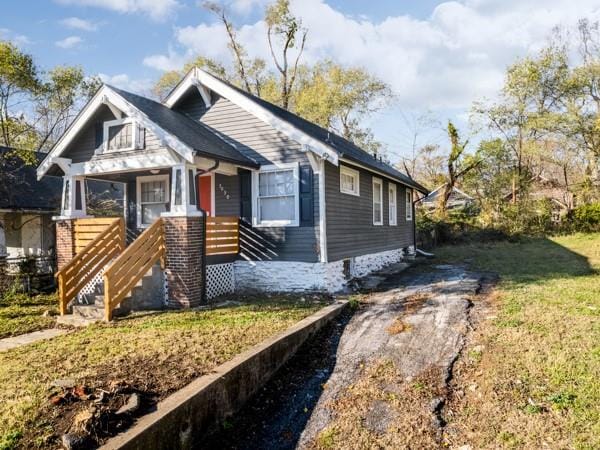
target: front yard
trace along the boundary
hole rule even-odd
[[[34,297],[30,297],[25,294],[6,294],[0,298],[0,339],[40,330],[54,326],[55,321],[52,315],[58,314],[58,301],[56,295],[38,295]]]
[[[441,248],[435,252],[442,260],[455,263],[465,262],[475,269],[497,272],[501,278],[496,291],[491,294],[491,308],[476,330],[465,357],[456,365],[453,383],[455,394],[447,409],[446,441],[450,447],[468,444],[474,448],[600,448],[600,274],[600,233],[544,239],[529,239],[521,242],[468,245]]]
[[[129,425],[127,416],[115,416],[114,412],[136,393],[141,401],[136,416],[149,409],[159,400],[243,351],[271,336],[284,330],[322,307],[327,299],[281,296],[217,309],[169,312],[121,319],[111,324],[98,324],[45,341],[0,353],[0,449],[57,445],[62,434],[67,432],[86,436],[92,445],[106,437],[106,428],[111,427],[111,432]],[[60,387],[53,387],[55,380],[63,380]]]

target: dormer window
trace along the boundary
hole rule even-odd
[[[132,118],[125,118],[104,122],[104,147],[105,151],[121,151],[132,150],[138,148],[143,148],[144,134],[144,129],[139,126]]]

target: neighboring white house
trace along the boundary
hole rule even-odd
[[[3,160],[0,187],[0,256],[11,258],[30,256],[48,256],[54,253],[55,239],[54,223],[51,216],[60,211],[60,206],[62,187],[62,179],[55,177],[49,177],[37,182],[36,175],[36,167],[32,165],[25,165],[21,159],[11,154],[11,149],[4,147],[0,147],[0,156]],[[45,154],[37,153],[38,160],[42,159]]]
[[[447,204],[447,209],[463,209],[473,204],[474,198],[456,187],[454,187]],[[440,198],[444,191],[445,183],[431,192],[427,196],[422,199],[420,203],[423,208],[428,211],[433,210],[437,208]]]

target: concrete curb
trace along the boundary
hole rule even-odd
[[[283,333],[269,339],[216,368],[214,372],[199,378],[159,403],[156,411],[141,417],[131,429],[110,439],[101,449],[186,449],[192,447],[195,439],[199,438],[212,426],[239,410],[250,397],[291,357],[306,340],[343,311],[348,301],[338,301],[301,321]]]

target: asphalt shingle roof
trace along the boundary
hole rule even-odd
[[[246,157],[228,143],[223,140],[201,123],[194,120],[157,102],[138,95],[110,86],[109,87],[134,106],[147,115],[150,120],[195,150],[198,155],[214,158],[248,167],[258,167],[257,163]]]
[[[25,165],[21,158],[9,154],[13,149],[5,147],[0,147],[0,156],[5,164],[0,164],[0,209],[21,210],[59,211],[62,194],[62,178],[49,176],[45,177],[39,182],[36,177],[36,165]],[[46,153],[34,152],[39,164],[46,155]]]
[[[370,154],[346,139],[319,126],[302,118],[295,114],[251,94],[211,74],[215,78],[224,83],[238,92],[267,110],[271,113],[312,137],[326,144],[336,151],[340,157],[356,162],[369,168],[383,173],[423,193],[427,193],[430,191],[405,174],[397,170],[388,164],[379,160]]]

